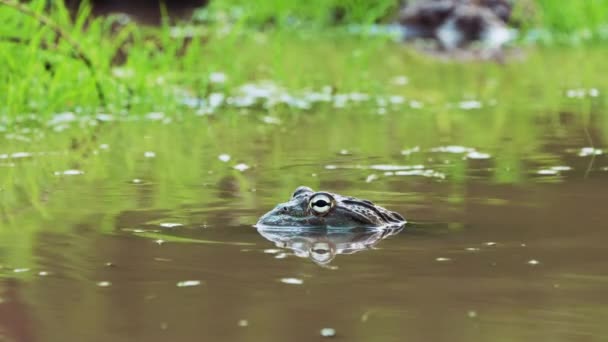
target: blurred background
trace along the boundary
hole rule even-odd
[[[345,341],[538,341],[604,341],[608,333],[604,320],[608,305],[605,249],[608,166],[606,95],[608,88],[608,0],[565,1],[541,0],[455,0],[167,1],[0,1],[0,341],[192,341],[311,341],[335,338]],[[366,199],[403,215],[409,222],[400,230],[316,232],[294,230],[266,232],[253,227],[259,217],[287,199],[299,185]],[[328,246],[324,262],[315,257],[318,245]]]

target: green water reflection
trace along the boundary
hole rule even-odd
[[[569,98],[565,89],[540,103],[534,101],[538,88],[512,89],[507,85],[489,97],[423,106],[398,104],[379,114],[376,104],[335,108],[330,105],[302,113],[245,111],[228,108],[216,115],[199,117],[192,115],[167,123],[149,120],[107,123],[84,132],[76,127],[27,142],[3,138],[0,165],[1,224],[0,231],[0,336],[9,340],[63,341],[68,340],[314,340],[323,326],[333,328],[348,341],[445,340],[601,340],[608,332],[603,321],[606,311],[605,230],[608,171],[606,135],[608,128],[602,87],[594,97]],[[258,217],[301,185],[366,198],[404,214],[412,223],[404,231],[374,245],[373,249],[337,258],[324,268],[262,238],[252,227]],[[497,72],[500,81],[515,77],[512,66]],[[474,90],[472,76],[467,78],[463,92]],[[493,80],[478,80],[481,89]],[[263,120],[268,114],[281,120]]]

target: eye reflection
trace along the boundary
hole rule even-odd
[[[352,254],[361,251],[368,250],[376,245],[382,240],[390,236],[398,234],[403,228],[368,229],[366,228],[344,229],[311,228],[303,229],[268,227],[258,227],[259,234],[269,241],[274,242],[277,247],[288,249],[292,251],[295,256],[303,258],[308,258],[320,266],[327,266],[340,254]]]

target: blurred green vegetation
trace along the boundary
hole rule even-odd
[[[160,27],[141,26],[120,16],[92,17],[89,8],[84,4],[76,14],[70,14],[61,1],[50,2],[39,0],[17,5],[13,1],[5,0],[0,3],[0,62],[4,66],[0,71],[0,111],[4,127],[11,127],[16,117],[31,113],[45,119],[64,110],[82,114],[102,111],[115,113],[125,111],[132,115],[155,111],[169,112],[181,109],[183,91],[203,98],[212,90],[209,81],[209,73],[220,70],[231,77],[222,90],[228,91],[247,81],[264,78],[280,81],[286,87],[313,87],[320,84],[336,86],[342,89],[385,91],[388,87],[376,76],[381,63],[390,58],[405,56],[414,69],[432,64],[434,77],[439,77],[442,63],[435,63],[384,36],[346,33],[348,24],[367,25],[390,17],[397,7],[394,1],[367,2],[358,0],[297,2],[267,1],[253,3],[239,0],[215,1],[194,15],[194,19],[175,24],[165,20]],[[549,44],[567,41],[572,43],[591,42],[578,48],[583,53],[597,49],[606,32],[606,0],[571,2],[539,1],[521,1],[515,15],[521,23],[523,38],[530,32],[538,37],[532,40]],[[103,109],[97,89],[98,84],[102,89],[106,104]],[[56,24],[56,29],[46,24],[40,17]],[[542,65],[525,62],[533,69]],[[92,67],[88,68],[83,57],[91,61]],[[28,8],[31,13],[24,13],[19,6]],[[443,97],[444,88],[434,92]],[[603,68],[601,63],[588,68]]]
[[[521,1],[522,5],[520,9],[520,15],[531,20],[526,25],[531,28],[543,29],[548,32],[547,39],[547,43],[567,43],[578,45],[586,41],[594,43],[608,40],[608,0],[568,1],[536,0],[534,1]]]

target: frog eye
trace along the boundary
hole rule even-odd
[[[324,193],[317,193],[312,196],[309,201],[309,208],[312,210],[313,214],[321,216],[326,215],[333,207],[335,202],[333,198],[329,195]]]

